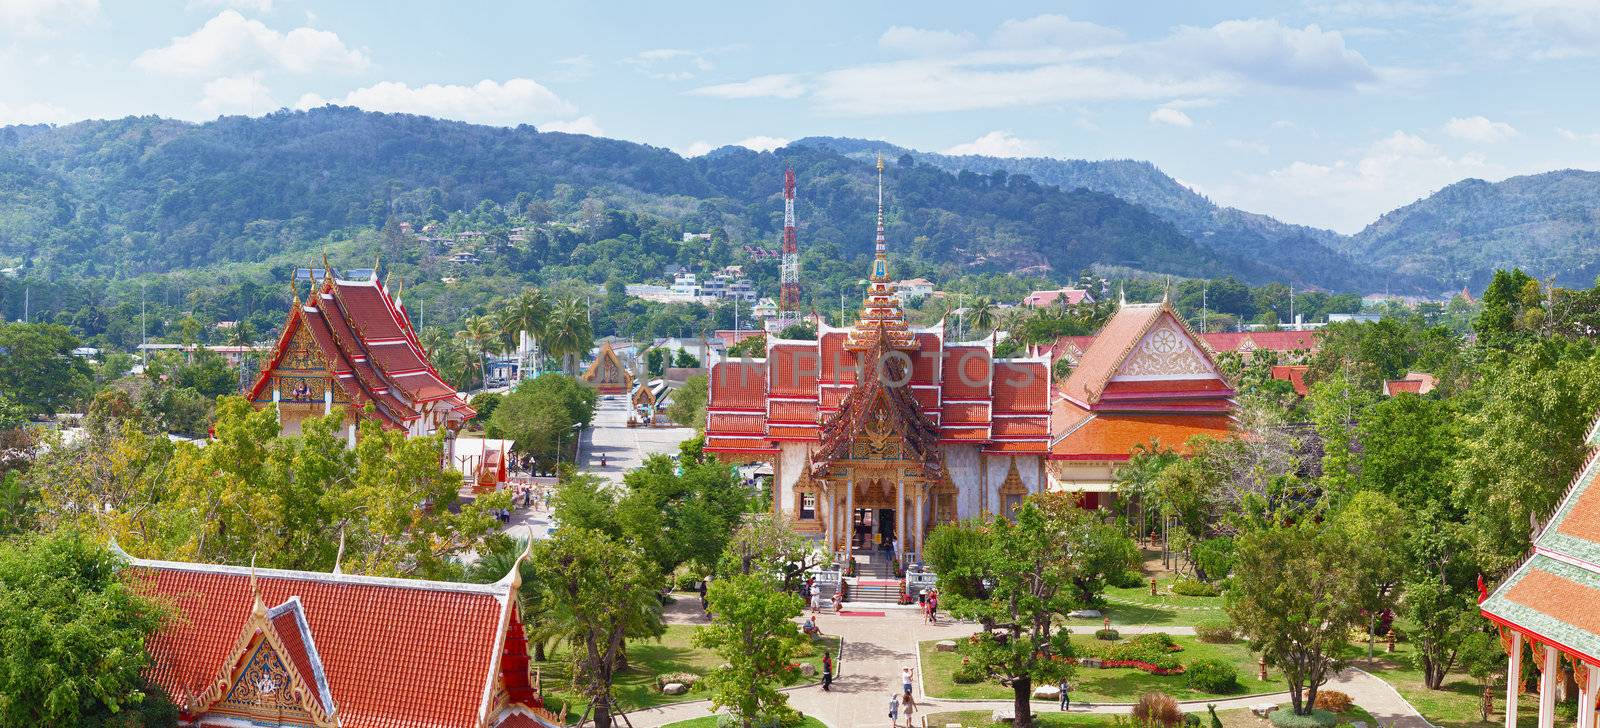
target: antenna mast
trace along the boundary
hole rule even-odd
[[[800,309],[799,269],[795,211],[794,207],[795,175],[793,169],[786,169],[784,187],[784,227],[782,247],[779,311],[778,325],[779,331],[800,322]]]

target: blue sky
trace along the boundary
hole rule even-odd
[[[522,124],[640,141],[692,155],[726,143],[766,148],[810,134],[877,138],[924,150],[1027,156],[1146,159],[1219,203],[1353,233],[1383,213],[1465,177],[1497,178],[1568,167],[1600,170],[1600,0],[1343,1],[1042,3],[1016,2],[572,2],[464,3],[211,0],[142,3],[89,0],[0,0],[0,125],[153,114],[195,120],[333,102],[502,125]]]

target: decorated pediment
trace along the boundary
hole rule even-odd
[[[257,725],[315,728],[335,728],[340,723],[322,669],[322,663],[297,597],[269,610],[261,603],[258,591],[256,601],[235,646],[209,690],[185,702],[185,712],[200,716],[200,724],[207,717],[225,717],[245,720]]]
[[[1198,344],[1181,325],[1168,314],[1155,323],[1125,357],[1113,378],[1123,380],[1183,379],[1214,377],[1220,376]]]
[[[852,441],[851,448],[851,458],[855,460],[898,460],[904,455],[904,440],[893,420],[895,416],[888,406],[886,401],[880,396],[875,402]]]
[[[596,359],[583,374],[583,379],[594,386],[620,392],[628,390],[632,387],[633,377],[609,343],[601,346]]]

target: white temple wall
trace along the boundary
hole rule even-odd
[[[964,519],[977,516],[980,508],[979,494],[979,447],[974,445],[944,445],[944,450],[946,457],[945,463],[950,472],[951,478],[958,491],[957,500],[957,518]]]
[[[794,516],[797,502],[795,488],[803,472],[809,444],[800,442],[780,442],[776,478],[782,481],[775,486],[779,494],[780,512]]]

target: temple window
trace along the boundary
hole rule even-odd
[[[1007,475],[999,490],[1000,514],[1010,519],[1014,519],[1015,513],[1021,506],[1028,491],[1022,481],[1015,457],[1012,457]]]
[[[817,499],[815,493],[800,493],[800,505],[798,511],[798,517],[802,520],[814,520],[817,516]]]

